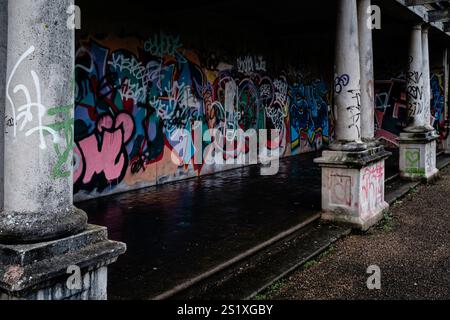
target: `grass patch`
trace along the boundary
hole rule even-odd
[[[262,293],[255,296],[254,299],[255,300],[260,301],[269,300],[271,296],[279,292],[284,288],[286,284],[286,280],[283,279],[278,281],[273,284]]]
[[[330,247],[316,257],[317,258],[312,259],[304,264],[303,267],[304,270],[308,269],[316,265],[323,259],[328,256],[333,252],[335,248],[334,246],[330,246]]]
[[[388,211],[384,213],[384,217],[382,227],[383,231],[387,232],[391,232],[393,230],[394,222],[394,217],[390,211]]]
[[[254,297],[254,300],[261,301],[270,300],[271,296],[272,296],[278,293],[285,287],[287,283],[287,279],[281,279],[273,284],[263,292],[259,294]],[[335,249],[336,248],[332,245],[331,245],[324,251],[315,258],[308,261],[303,265],[303,270],[306,270],[317,264],[323,259],[331,254]]]

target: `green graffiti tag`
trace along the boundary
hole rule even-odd
[[[55,107],[48,110],[48,116],[55,116],[60,115],[64,120],[48,126],[65,137],[66,144],[65,149],[62,149],[60,145],[56,143],[53,146],[58,159],[55,165],[52,173],[54,178],[65,178],[69,177],[72,173],[69,161],[71,161],[70,157],[71,157],[74,146],[74,121],[72,111],[75,105],[71,104],[65,106]]]
[[[411,168],[417,168],[419,167],[420,157],[420,151],[418,150],[407,150],[405,154],[406,158],[406,167]]]

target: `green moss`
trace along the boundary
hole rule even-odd
[[[421,168],[406,168],[404,171],[405,173],[410,174],[421,175],[425,175],[425,169]]]
[[[384,218],[382,228],[385,232],[391,232],[393,229],[394,217],[390,211],[388,211],[384,213]]]
[[[269,287],[262,293],[255,296],[254,299],[260,301],[269,300],[270,296],[274,295],[281,291],[285,286],[286,284],[286,280],[283,280],[283,279],[276,282]]]

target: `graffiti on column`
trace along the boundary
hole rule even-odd
[[[47,114],[47,108],[42,102],[42,90],[39,77],[33,69],[30,70],[30,74],[29,83],[19,83],[11,89],[11,84],[15,77],[17,72],[25,60],[35,52],[35,47],[31,46],[19,59],[13,68],[7,82],[6,91],[6,96],[11,108],[12,119],[9,120],[12,124],[14,137],[17,137],[18,133],[23,133],[26,138],[34,134],[39,134],[40,145],[38,146],[42,149],[46,149],[47,145],[45,137],[47,134],[51,135],[54,143],[57,144],[60,138],[58,133],[53,129],[43,124],[44,118]],[[21,96],[24,103],[20,105],[16,105]],[[34,126],[37,122],[37,126]]]
[[[65,106],[48,107],[43,104],[42,100],[44,93],[39,76],[32,68],[29,72],[30,77],[22,80],[26,82],[17,84],[13,87],[11,87],[16,76],[25,61],[30,58],[37,49],[32,45],[19,59],[13,68],[8,78],[6,90],[7,100],[11,108],[11,116],[6,118],[6,134],[12,127],[14,138],[21,134],[26,138],[35,134],[39,134],[39,148],[45,151],[48,147],[47,135],[52,142],[54,151],[56,155],[56,162],[54,165],[52,174],[54,178],[67,178],[72,174],[71,165],[72,161],[73,141],[73,104]],[[44,122],[50,122],[50,124],[44,124]],[[23,101],[23,104],[17,101]]]
[[[201,153],[207,154],[218,146],[223,146],[227,138],[234,149],[222,153],[226,160],[248,153],[248,145],[240,143],[227,136],[227,130],[280,129],[281,139],[269,140],[269,149],[278,149],[283,156],[319,149],[329,141],[328,114],[330,93],[325,81],[316,79],[308,81],[300,77],[293,77],[287,72],[270,70],[269,62],[260,55],[241,55],[231,56],[209,51],[203,54],[184,47],[180,37],[159,33],[142,40],[135,38],[113,38],[100,41],[90,37],[82,41],[78,46],[76,57],[76,96],[75,109],[74,188],[79,198],[109,194],[118,190],[128,190],[220,171],[224,168],[206,164],[197,165],[193,160],[197,151],[194,145],[194,123],[201,122],[203,134],[215,129],[221,133],[219,141],[203,142]],[[173,152],[179,157],[181,164],[175,165],[170,157]],[[187,134],[176,135],[180,128]]]
[[[424,89],[422,81],[422,72],[412,71],[413,72],[408,72],[407,77],[407,88],[408,102],[409,116],[414,117],[420,115],[424,112],[424,106],[422,102]]]
[[[349,75],[345,74],[342,75],[335,78],[335,93],[340,94],[343,90],[349,83],[350,82],[350,78]]]
[[[53,178],[68,178],[72,173],[71,167],[72,161],[71,157],[74,147],[73,133],[74,127],[73,110],[74,106],[71,104],[66,106],[50,108],[47,115],[55,117],[58,116],[59,119],[64,119],[48,126],[52,129],[60,134],[64,139],[64,145],[61,143],[55,143],[52,145],[57,156],[57,161],[53,169]]]
[[[361,138],[360,122],[361,110],[361,92],[358,88],[358,90],[348,90],[348,92],[351,96],[353,103],[353,104],[347,107],[347,111],[349,111],[352,122],[349,126],[350,129],[353,129],[357,131],[358,138]]]

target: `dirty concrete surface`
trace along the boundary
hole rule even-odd
[[[277,285],[275,290],[265,296],[270,299],[316,300],[333,299],[403,299],[407,300],[424,299],[450,299],[450,230],[448,226],[450,218],[450,168],[441,171],[441,179],[432,184],[419,186],[403,199],[392,206],[386,220],[365,234],[353,234],[339,241],[330,252],[317,261],[313,261],[305,268],[292,274]],[[381,290],[368,290],[367,285],[367,268],[375,264],[381,268]]]

